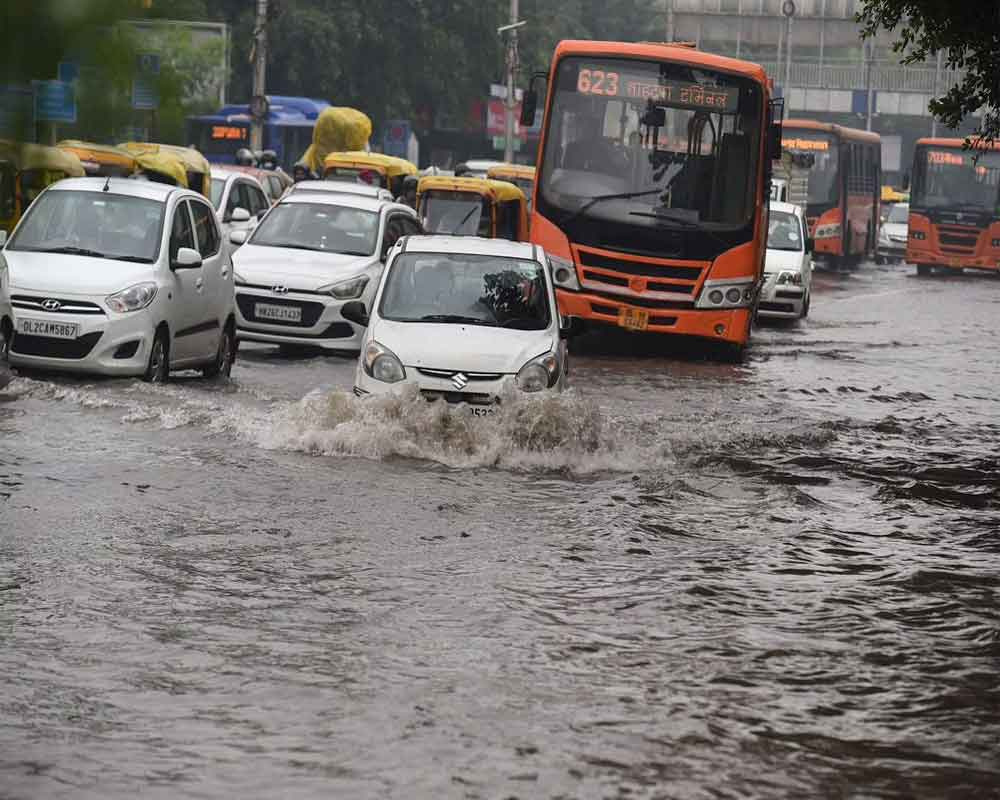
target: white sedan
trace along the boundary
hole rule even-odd
[[[510,390],[530,393],[563,390],[566,381],[567,359],[564,337],[550,275],[551,267],[544,252],[531,244],[468,237],[422,236],[404,239],[392,253],[386,271],[370,309],[358,301],[344,306],[343,315],[367,327],[355,379],[355,393],[361,396],[394,392],[415,386],[426,399],[466,405],[478,414],[488,413],[499,397]]]
[[[415,212],[407,206],[380,199],[333,193],[292,192],[275,205],[249,237],[246,231],[233,231],[230,242],[240,247],[234,258],[238,334],[239,340],[277,344],[286,350],[314,346],[353,351],[361,349],[363,326],[354,324],[341,314],[342,305],[353,300],[372,301],[387,253],[400,237],[422,232]]]
[[[757,312],[760,317],[795,319],[808,316],[811,300],[812,260],[812,243],[808,236],[801,208],[797,205],[771,201],[770,206],[769,227],[763,283]]]

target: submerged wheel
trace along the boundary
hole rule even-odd
[[[235,359],[235,338],[232,323],[227,323],[221,334],[215,359],[202,369],[203,376],[208,379],[220,376],[228,379],[231,373],[231,369]]]
[[[4,320],[0,327],[0,363],[8,363],[10,352],[13,336],[13,328],[9,321]]]
[[[169,375],[169,349],[167,331],[161,327],[156,334],[151,349],[145,372],[142,377],[143,381],[154,383],[165,383]]]
[[[807,291],[803,301],[803,304],[800,317],[805,318],[807,317],[810,309],[811,299],[811,291]]]
[[[932,266],[928,264],[917,264],[917,274],[921,276],[928,276],[932,274]]]

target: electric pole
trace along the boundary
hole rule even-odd
[[[507,69],[507,89],[505,123],[505,145],[504,160],[508,163],[513,163],[514,157],[514,143],[516,96],[515,80],[518,67],[518,0],[510,0],[510,6],[509,35],[507,45],[506,65]]]
[[[263,121],[267,112],[266,105],[266,62],[267,40],[266,30],[267,24],[268,0],[256,0],[256,15],[253,50],[251,56],[253,64],[253,96],[251,100],[251,113],[252,119],[251,128],[250,147],[256,154],[263,149]]]
[[[665,29],[665,41],[668,43],[674,42],[675,38],[674,7],[674,0],[665,0],[666,4]]]
[[[866,71],[866,130],[871,132],[872,128],[873,104],[872,77],[872,72],[874,57],[874,43],[870,40],[865,41]]]

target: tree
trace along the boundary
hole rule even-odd
[[[963,71],[963,78],[942,95],[931,100],[928,110],[945,125],[955,129],[968,116],[983,108],[984,114],[972,144],[983,144],[1000,139],[1000,2],[957,3],[952,0],[867,0],[856,19],[863,27],[862,36],[868,39],[883,29],[897,35],[892,50],[901,55],[903,64],[920,63],[942,51],[946,67]]]

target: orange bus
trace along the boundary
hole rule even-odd
[[[531,239],[550,254],[561,314],[593,324],[616,325],[629,330],[702,337],[720,342],[738,360],[744,352],[762,277],[767,228],[767,192],[771,162],[780,147],[780,101],[771,101],[767,75],[759,65],[704,53],[682,44],[563,41],[557,46],[549,73],[531,219]],[[523,100],[522,124],[532,125],[538,98],[533,81]]]
[[[810,234],[815,241],[815,254],[834,265],[852,263],[874,254],[879,226],[879,205],[881,194],[881,142],[878,134],[827,123],[805,120],[786,120],[782,126],[782,152],[791,156],[793,170],[805,172],[808,184],[805,211]]]
[[[923,138],[917,141],[914,155],[909,215],[907,262],[916,263],[918,274],[929,274],[935,266],[953,269],[972,268],[1000,271],[1000,141],[979,150],[966,150],[962,139]]]

